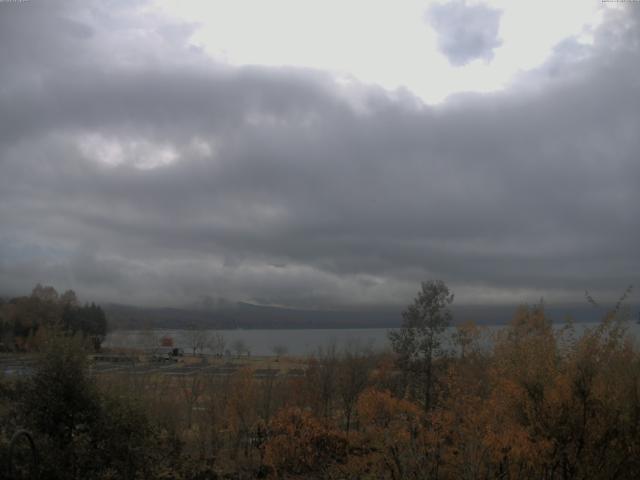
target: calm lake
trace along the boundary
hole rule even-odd
[[[200,331],[200,335],[205,336],[218,333],[224,337],[226,349],[233,351],[233,343],[241,339],[251,354],[261,356],[274,355],[274,347],[283,346],[290,355],[304,356],[316,353],[320,348],[325,349],[335,344],[338,351],[350,348],[368,348],[379,351],[390,348],[387,334],[394,329],[380,328],[362,328],[360,329],[246,329]],[[149,349],[158,346],[162,337],[167,336],[172,338],[175,346],[184,349],[185,353],[190,353],[194,332],[187,330],[147,330],[141,331],[121,330],[109,333],[103,345],[104,347],[135,348]],[[484,330],[482,344],[488,346],[491,342],[492,335],[505,326],[483,326]],[[575,323],[575,335],[580,335],[588,328],[593,328],[597,323]],[[634,322],[628,324],[629,331],[636,339],[640,338],[640,325]],[[451,328],[448,332],[449,336],[455,329]],[[556,328],[562,328],[564,324],[558,324]],[[205,348],[204,353],[211,353]]]

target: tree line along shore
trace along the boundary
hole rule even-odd
[[[172,375],[154,368],[95,373],[88,360],[100,338],[93,327],[72,327],[73,322],[42,323],[20,346],[33,357],[32,375],[0,378],[0,465],[11,465],[17,478],[86,479],[209,479],[213,478],[364,479],[640,479],[640,353],[627,328],[630,317],[620,302],[594,327],[578,334],[571,323],[554,329],[542,305],[518,308],[509,324],[497,333],[489,349],[478,344],[482,329],[471,323],[455,327],[456,352],[444,349],[441,334],[451,324],[453,295],[442,281],[423,282],[414,302],[403,311],[403,326],[389,337],[393,350],[381,354],[361,349],[324,349],[302,360],[282,356],[262,360],[274,370],[298,369],[299,375],[255,375],[261,364],[242,360],[211,359],[210,368],[194,368],[202,360],[192,355],[173,368],[185,370]],[[28,430],[38,454],[37,462],[31,462],[29,443],[10,444],[15,431]],[[32,303],[65,311],[61,296]],[[217,374],[226,362],[236,366],[224,375]]]

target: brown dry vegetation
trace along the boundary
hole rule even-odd
[[[436,357],[433,366],[433,382],[429,408],[425,408],[423,394],[410,373],[399,369],[396,356],[362,351],[340,352],[330,349],[309,359],[271,358],[233,360],[238,368],[221,375],[224,360],[211,360],[211,365],[188,374],[190,359],[171,373],[130,369],[94,374],[85,381],[95,387],[97,403],[107,414],[90,413],[110,419],[112,435],[118,436],[116,444],[107,444],[119,461],[102,458],[103,470],[76,466],[76,472],[53,478],[163,478],[186,479],[227,478],[436,479],[640,479],[640,354],[619,316],[609,315],[601,324],[578,338],[572,328],[554,329],[541,308],[522,308],[494,340],[491,349],[480,349],[478,328],[471,323],[459,327],[455,337],[459,353]],[[77,432],[65,443],[28,416],[42,406],[31,401],[28,413],[21,406],[31,390],[24,390],[22,399],[5,381],[2,413],[4,442],[10,427],[17,427],[16,417],[33,430],[39,443],[90,455],[93,428],[70,423],[70,431],[88,432],[87,443],[77,444]],[[139,425],[144,438],[119,425],[123,421]],[[72,455],[65,460],[66,469],[81,459]],[[305,368],[300,376],[288,376],[287,370]],[[273,369],[278,375],[265,375],[264,369]],[[118,445],[128,450],[127,456],[118,450]]]

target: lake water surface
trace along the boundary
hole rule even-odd
[[[198,332],[199,335],[206,336],[216,333],[221,334],[224,338],[227,349],[233,352],[233,343],[241,339],[251,354],[261,356],[274,355],[274,347],[283,346],[290,355],[303,356],[310,355],[334,345],[339,352],[349,348],[366,348],[376,351],[381,351],[390,348],[388,332],[395,329],[379,328],[362,328],[358,329],[252,329],[219,330]],[[130,331],[120,330],[109,333],[103,345],[107,347],[134,348],[148,349],[158,346],[161,338],[166,335],[172,338],[175,346],[184,349],[185,353],[189,353],[194,332],[187,330],[146,330]],[[484,326],[482,345],[487,346],[491,344],[492,335],[505,326]],[[595,327],[597,323],[576,323],[575,327],[576,335],[580,335],[585,329]],[[640,325],[630,322],[627,327],[636,338],[640,338]],[[558,324],[556,328],[562,328],[563,324]],[[448,335],[455,329],[449,328]],[[212,353],[205,348],[204,353]]]

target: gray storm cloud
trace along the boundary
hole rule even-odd
[[[22,293],[38,282],[79,290],[84,298],[145,304],[185,304],[203,296],[305,307],[405,304],[421,279],[444,278],[469,301],[502,299],[510,292],[522,292],[516,300],[536,300],[541,295],[579,301],[584,289],[616,293],[635,281],[640,270],[638,206],[640,202],[640,104],[638,23],[627,11],[610,13],[589,51],[571,59],[565,48],[538,71],[522,76],[505,91],[488,95],[459,95],[436,107],[426,106],[402,93],[359,85],[357,108],[352,94],[325,73],[298,68],[234,67],[217,64],[185,43],[191,27],[144,15],[130,3],[65,3],[53,11],[49,3],[0,4],[0,65],[0,112],[0,293]]]
[[[489,61],[493,58],[493,51],[503,43],[499,38],[499,28],[501,12],[480,4],[469,5],[465,0],[455,0],[444,3],[431,5],[427,13],[427,19],[438,34],[438,45],[440,50],[448,59],[452,65],[460,66],[477,59]]]

